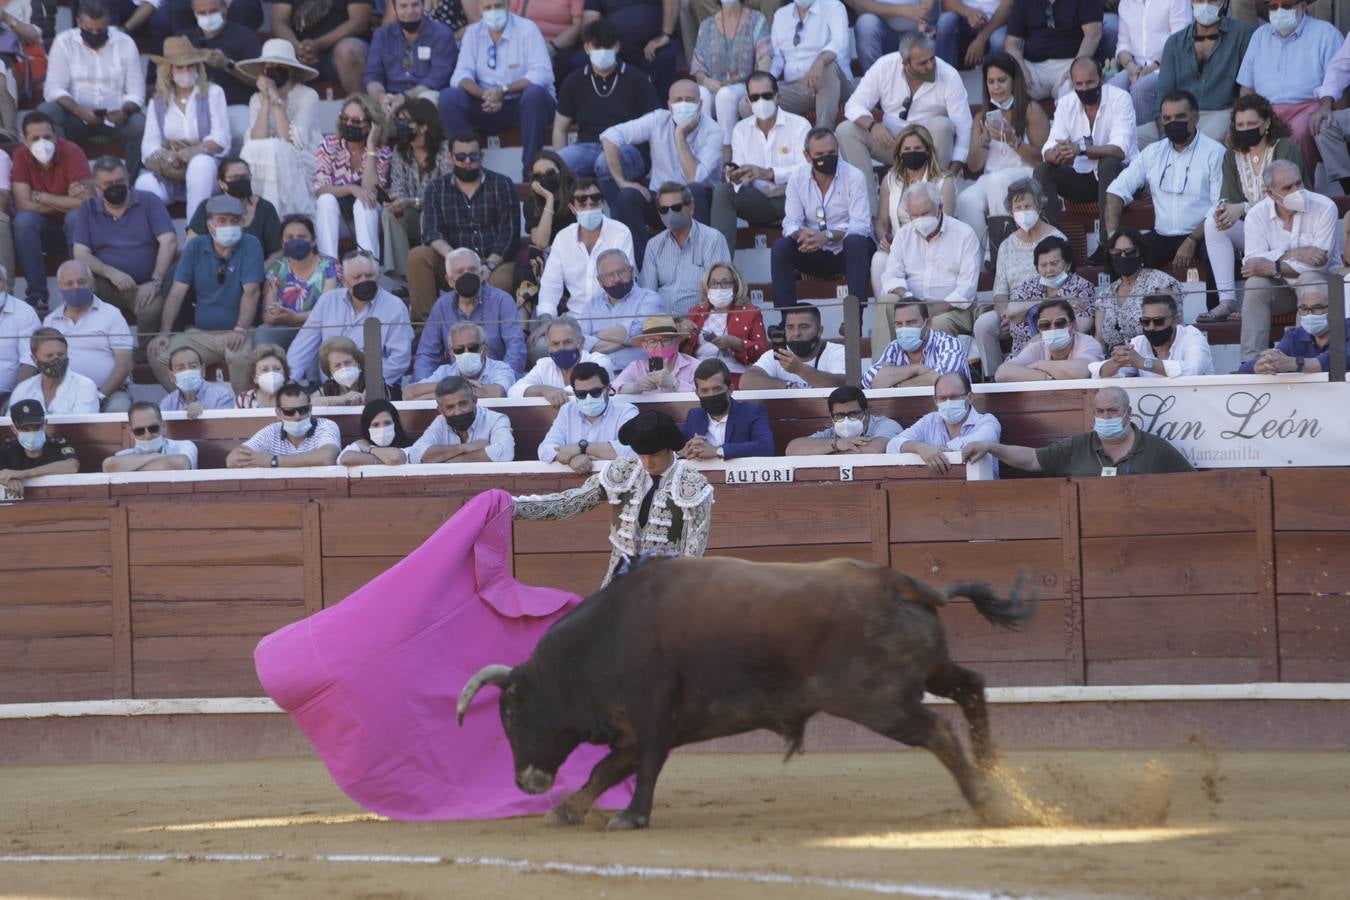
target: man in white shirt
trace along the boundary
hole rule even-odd
[[[739,387],[743,390],[757,390],[795,388],[829,388],[845,384],[846,356],[844,345],[827,342],[823,334],[819,309],[810,303],[783,310],[785,346],[770,349],[743,373]]]
[[[510,421],[505,415],[479,406],[472,386],[465,378],[455,376],[445,379],[436,386],[437,417],[421,437],[407,452],[408,464],[428,463],[507,462],[514,459],[515,447]]]
[[[879,346],[880,339],[890,340],[896,302],[924,302],[934,330],[949,335],[970,334],[973,328],[973,304],[977,290],[981,255],[979,241],[971,227],[944,212],[940,190],[931,182],[916,182],[907,189],[901,200],[911,219],[894,237],[881,284],[884,295],[876,305],[873,332],[874,346]]]
[[[775,11],[771,25],[772,73],[780,79],[779,107],[812,119],[815,127],[832,127],[837,120],[840,99],[851,91],[850,66],[850,34],[847,11],[839,0],[794,0]]]
[[[567,465],[577,474],[591,474],[595,460],[610,460],[633,455],[633,450],[618,440],[618,431],[625,422],[637,415],[637,406],[614,398],[608,371],[602,366],[592,363],[578,363],[572,372],[571,386],[575,399],[560,407],[550,429],[539,445],[538,456],[541,462],[557,462]]]
[[[88,0],[80,4],[75,27],[59,33],[51,45],[47,73],[43,86],[44,101],[38,109],[50,116],[57,131],[68,140],[83,143],[93,136],[106,137],[129,149],[126,155],[130,179],[136,179],[141,163],[140,149],[144,127],[145,81],[136,42],[122,30],[111,27],[108,12],[101,0]]]
[[[1102,83],[1101,68],[1094,58],[1083,58],[1074,61],[1070,74],[1073,92],[1058,99],[1048,139],[1042,150],[1043,162],[1036,166],[1034,176],[1046,193],[1046,215],[1052,224],[1058,224],[1061,209],[1061,195],[1070,202],[1086,203],[1097,201],[1099,210],[1105,210],[1107,188],[1137,153],[1136,124],[1132,100],[1126,92]],[[1100,246],[1105,247],[1110,231],[1106,230],[1104,217],[1100,217]]]
[[[1169,36],[1185,28],[1193,22],[1192,0],[1121,0],[1119,7],[1119,25],[1116,43],[1116,59],[1121,68],[1107,83],[1129,92],[1134,100],[1137,124],[1149,122],[1157,109],[1156,88],[1164,46]]]
[[[848,0],[848,5],[856,12],[855,31],[857,55],[861,71],[866,73],[886,54],[894,52],[903,36],[932,26],[937,4],[928,0]]]
[[[597,181],[591,178],[580,178],[574,184],[570,201],[577,222],[562,229],[555,235],[541,278],[536,314],[541,320],[556,316],[564,290],[569,295],[569,309],[577,310],[601,293],[596,274],[596,264],[601,253],[610,249],[620,249],[629,259],[633,258],[633,235],[626,225],[603,214],[604,196]]]
[[[1214,374],[1211,351],[1205,334],[1193,326],[1182,324],[1177,299],[1169,294],[1154,294],[1143,299],[1140,320],[1143,332],[1127,343],[1117,346],[1105,360],[1088,364],[1092,378],[1133,377],[1176,377]]]
[[[36,371],[31,354],[30,339],[41,323],[32,306],[9,293],[11,283],[8,271],[0,265],[0,407],[3,407],[10,393],[18,382],[32,376]]]
[[[46,316],[43,324],[62,333],[69,341],[70,369],[94,381],[102,398],[101,412],[122,412],[131,409],[132,399],[126,385],[133,366],[133,340],[124,317],[118,309],[94,295],[92,274],[88,266],[77,260],[68,260],[58,268],[57,281],[63,303]]]
[[[722,132],[704,108],[697,83],[686,79],[674,82],[668,93],[668,108],[655,110],[636,119],[613,126],[601,133],[601,140],[611,178],[602,181],[612,212],[632,233],[636,258],[643,258],[648,231],[661,225],[653,191],[628,179],[623,168],[621,147],[646,143],[652,160],[647,183],[654,187],[669,182],[688,185],[695,199],[695,219],[708,223],[713,186],[720,176],[723,148]]]
[[[873,160],[889,165],[894,163],[896,135],[909,124],[922,124],[932,136],[939,165],[959,174],[968,155],[972,123],[968,96],[959,71],[937,58],[932,41],[922,32],[909,32],[900,39],[900,50],[881,59],[866,72],[845,108],[846,121],[839,125],[838,136],[843,158],[866,174],[874,215],[878,193]],[[882,109],[882,120],[872,118],[876,106]]]
[[[730,250],[735,252],[738,215],[751,225],[766,225],[782,221],[785,210],[786,183],[791,172],[804,165],[800,153],[811,127],[806,119],[778,106],[778,80],[770,73],[757,71],[747,78],[747,93],[752,115],[736,123],[732,135],[732,161],[725,166],[726,180],[714,189],[710,220],[713,227],[722,233]]]
[[[43,327],[34,331],[30,341],[31,356],[39,373],[19,382],[10,395],[10,407],[25,399],[38,400],[49,415],[84,415],[100,412],[100,399],[97,387],[92,380],[70,369],[67,339],[55,328]]]
[[[509,389],[508,396],[513,398],[539,396],[545,399],[557,409],[572,399],[574,395],[568,390],[573,369],[582,362],[595,363],[612,375],[609,356],[584,350],[584,335],[578,321],[568,315],[550,320],[545,327],[546,354],[538,359],[530,370]]]
[[[849,293],[864,301],[870,294],[870,260],[874,248],[866,176],[847,162],[840,162],[838,140],[828,128],[817,127],[808,134],[804,154],[807,165],[791,173],[787,187],[783,236],[773,243],[771,261],[774,306],[780,308],[797,305],[796,277],[799,272],[820,277],[846,276]]]
[[[1109,186],[1102,218],[1108,234],[1113,234],[1118,226],[1123,208],[1145,184],[1149,188],[1154,209],[1154,226],[1151,242],[1154,266],[1183,271],[1197,258],[1204,257],[1204,219],[1214,211],[1219,201],[1223,178],[1224,146],[1198,131],[1199,107],[1193,95],[1185,90],[1172,92],[1162,101],[1160,118],[1165,138],[1148,145]]]
[[[1336,204],[1328,198],[1304,188],[1300,168],[1289,160],[1271,160],[1261,174],[1266,193],[1264,199],[1248,208],[1245,221],[1245,248],[1241,275],[1246,278],[1243,301],[1241,331],[1241,355],[1244,362],[1253,359],[1269,347],[1271,315],[1293,312],[1296,304],[1294,285],[1324,282],[1330,262],[1335,258],[1339,219]]]
[[[265,427],[228,454],[226,468],[267,468],[329,466],[335,464],[341,445],[341,436],[337,425],[333,420],[311,417],[312,403],[309,395],[302,386],[294,382],[286,382],[277,391],[275,399],[276,422]]]
[[[128,412],[128,426],[133,438],[133,446],[120,450],[113,456],[104,459],[103,472],[190,470],[198,468],[198,449],[192,441],[169,439],[165,433],[165,426],[160,409],[154,402],[140,401],[132,404]]]

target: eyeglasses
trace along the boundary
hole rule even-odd
[[[649,336],[643,339],[643,343],[648,346],[657,347],[664,347],[677,346],[679,342],[678,337],[659,337]]]
[[[1198,33],[1194,35],[1194,39],[1195,43],[1216,41],[1221,36],[1217,33],[1210,35],[1202,35]]]
[[[406,70],[411,70],[413,66],[413,59],[414,47],[411,45],[407,45],[405,49],[402,60],[402,67]]]
[[[747,94],[749,101],[754,102],[762,100],[774,100],[777,92],[771,91],[755,94]]]
[[[683,202],[667,206],[658,204],[658,210],[661,215],[664,215],[671,212],[679,212],[683,210],[686,204]]]
[[[604,395],[608,389],[606,386],[601,386],[590,389],[580,389],[573,386],[573,391],[576,397],[580,399],[589,397],[598,398]]]
[[[162,424],[153,424],[151,425],[131,428],[132,433],[137,437],[141,437],[147,434],[156,435],[160,434],[162,430]]]
[[[351,118],[344,116],[339,116],[339,124],[344,124],[362,126],[369,124],[369,122],[365,117]]]
[[[291,408],[279,407],[278,410],[283,417],[290,418],[302,418],[309,415],[313,405],[308,404]]]
[[[451,351],[453,354],[458,355],[465,353],[481,353],[482,345],[478,343],[466,345],[458,347],[452,346]]]
[[[1141,316],[1139,320],[1141,326],[1146,328],[1151,327],[1157,329],[1163,328],[1172,322],[1172,316],[1152,317],[1147,317]]]
[[[718,289],[735,288],[735,281],[728,279],[720,279],[718,280],[710,280],[708,284],[708,288]]]
[[[1052,322],[1044,321],[1037,322],[1037,326],[1038,330],[1042,330],[1064,329],[1068,327],[1070,323],[1066,318],[1059,318]]]
[[[573,196],[573,203],[578,207],[584,208],[589,207],[600,207],[603,203],[603,193],[592,193],[590,194],[578,194]]]
[[[845,412],[832,413],[831,418],[833,422],[838,423],[848,420],[861,421],[867,413],[862,410]]]
[[[1278,2],[1278,0],[1271,0],[1267,4],[1268,10],[1280,9],[1281,10],[1292,10],[1298,7],[1300,0],[1287,0],[1283,3]]]
[[[483,155],[481,152],[474,152],[470,153],[452,153],[453,161],[464,163],[468,162],[475,163],[481,162]]]
[[[1189,168],[1180,166],[1170,161],[1164,168],[1159,179],[1159,188],[1161,192],[1180,195],[1186,193],[1189,181]],[[1177,169],[1181,174],[1182,183],[1179,190],[1176,186],[1177,176]],[[1168,188],[1167,181],[1169,171],[1173,171],[1172,185]]]
[[[1298,305],[1297,312],[1301,315],[1317,315],[1329,313],[1329,306],[1325,304],[1314,306]]]
[[[497,66],[498,57],[497,50],[497,45],[493,43],[488,44],[487,60],[487,64],[490,69],[495,69]]]

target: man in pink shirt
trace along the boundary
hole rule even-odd
[[[648,393],[694,392],[694,373],[699,363],[699,359],[679,352],[680,335],[671,316],[647,316],[643,322],[643,331],[629,342],[647,352],[647,358],[632,362],[615,378],[613,385],[620,393],[629,394]]]

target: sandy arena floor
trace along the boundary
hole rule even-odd
[[[0,768],[0,897],[402,897],[419,896],[564,898],[618,896],[701,898],[903,896],[975,900],[987,897],[1346,897],[1350,892],[1350,753],[1018,753],[1004,762],[1028,810],[1044,825],[1009,829],[981,829],[936,761],[924,753],[808,753],[785,766],[777,756],[682,754],[670,761],[659,787],[650,831],[608,834],[595,823],[575,829],[550,829],[536,819],[424,824],[378,821],[343,797],[317,761]],[[194,859],[18,861],[26,856],[86,854],[134,857],[178,853]],[[318,859],[340,854],[394,856],[388,861]],[[260,858],[220,859],[236,853]]]

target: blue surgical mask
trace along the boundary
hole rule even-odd
[[[224,247],[232,247],[238,244],[242,236],[242,226],[230,225],[228,226],[217,226],[214,233],[214,238],[215,242]]]
[[[604,218],[604,210],[593,208],[576,211],[576,221],[580,228],[590,231],[599,228],[603,222]]]
[[[1049,278],[1042,276],[1039,279],[1042,286],[1049,288],[1057,288],[1066,282],[1070,274],[1066,271],[1062,271],[1059,275]]]
[[[1312,314],[1299,317],[1299,325],[1310,334],[1314,336],[1319,336],[1327,332],[1329,328],[1329,317],[1325,314]]]
[[[1299,20],[1297,10],[1291,9],[1270,9],[1269,14],[1269,22],[1273,29],[1283,36],[1292,32],[1297,26]]]
[[[607,397],[603,394],[598,397],[591,396],[581,397],[577,398],[577,405],[580,412],[584,415],[590,417],[595,417],[601,415],[605,410],[607,403]]]
[[[40,450],[45,446],[46,440],[45,430],[39,429],[35,431],[20,431],[17,436],[20,444],[23,449],[30,452],[35,452]]]
[[[501,32],[506,27],[509,17],[509,12],[505,9],[494,9],[482,11],[482,20],[490,31],[495,32]]]
[[[954,425],[964,420],[968,411],[968,402],[964,399],[952,399],[937,402],[937,409],[942,419],[949,425]]]
[[[549,352],[549,356],[558,368],[565,371],[573,368],[580,361],[582,350],[574,348],[567,348]]]
[[[455,355],[455,360],[461,374],[470,378],[476,377],[484,368],[483,358],[480,352],[466,352]]]
[[[144,440],[138,439],[134,441],[135,445],[135,450],[139,453],[160,453],[163,451],[165,439],[162,434],[153,438]]]
[[[1125,418],[1114,418],[1104,419],[1099,417],[1094,419],[1094,430],[1099,437],[1103,439],[1112,439],[1117,438],[1124,434],[1125,430]]]
[[[1072,341],[1072,335],[1069,329],[1048,329],[1040,332],[1045,346],[1052,350],[1057,351],[1061,350],[1069,346]]]
[[[589,57],[592,68],[596,70],[608,71],[614,67],[617,61],[617,48],[600,48],[589,51]]]
[[[311,417],[308,416],[298,420],[283,420],[282,425],[284,430],[290,437],[302,437],[308,434],[311,427]]]
[[[1197,24],[1208,27],[1216,23],[1220,16],[1220,12],[1218,8],[1205,3],[1192,3],[1193,16]]]
[[[671,105],[671,112],[674,122],[678,125],[685,125],[697,118],[698,114],[698,103],[687,101],[677,101]]]
[[[901,327],[896,329],[897,339],[902,349],[907,352],[912,352],[922,346],[923,340],[923,329],[920,327]]]
[[[195,393],[202,387],[204,380],[203,374],[200,369],[189,369],[174,373],[175,383],[179,390],[185,393]]]

